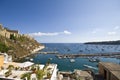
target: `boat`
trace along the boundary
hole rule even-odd
[[[57,57],[60,59],[62,59],[62,57],[60,56]]]
[[[97,69],[98,68],[94,67],[87,65],[83,65],[84,67],[97,70]]]
[[[30,60],[31,61],[33,61],[32,57]]]
[[[51,60],[54,58],[49,58]]]
[[[99,58],[89,57],[88,58],[90,62],[100,62]]]
[[[70,62],[75,62],[75,60],[74,59],[70,59]]]

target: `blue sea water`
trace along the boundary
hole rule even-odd
[[[44,43],[45,47],[46,48],[41,51],[57,51],[61,54],[78,54],[83,53],[87,54],[96,53],[107,53],[116,52],[120,52],[120,45],[92,45],[77,43]],[[45,64],[48,60],[48,59],[52,58],[53,59],[49,62],[53,63],[58,64],[58,69],[61,71],[73,71],[75,69],[83,69],[81,70],[88,69],[83,65],[88,65],[93,67],[96,69],[91,69],[96,72],[98,71],[97,65],[99,64],[96,62],[89,62],[88,58],[75,58],[75,62],[73,63],[70,62],[70,59],[60,59],[55,56],[57,54],[34,54],[36,55],[32,56],[33,60],[34,63]],[[120,60],[120,59],[113,58],[109,58],[99,57],[100,61],[107,62],[113,62],[119,64]]]

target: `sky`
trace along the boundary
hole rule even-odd
[[[0,0],[0,22],[4,27],[8,27],[9,29],[13,29],[18,30],[22,34],[28,34],[33,37],[38,41],[42,43],[79,43],[97,41],[105,41],[120,40],[120,0]]]

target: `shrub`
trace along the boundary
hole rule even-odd
[[[4,43],[0,42],[0,52],[7,52],[9,50],[9,46],[8,48]]]

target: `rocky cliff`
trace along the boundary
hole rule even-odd
[[[0,52],[5,52],[9,54],[10,55],[12,55],[13,59],[13,60],[24,57],[31,54],[32,53],[43,48],[44,48],[44,46],[36,41],[35,39],[27,37],[27,36],[19,34],[21,35],[18,37],[17,37],[13,35],[10,36],[10,38],[6,38],[4,35],[3,37],[0,33]]]

